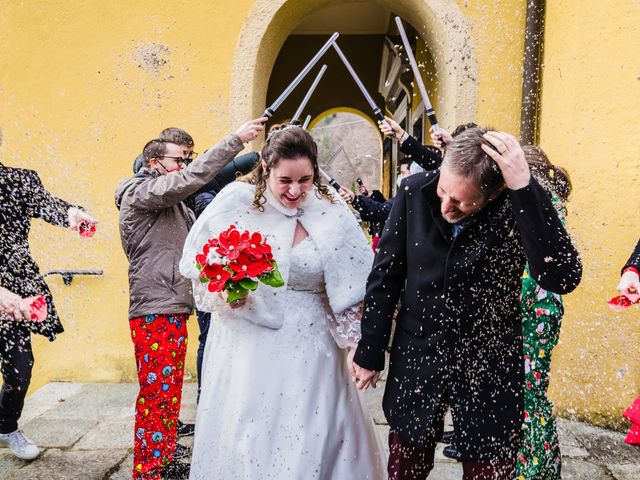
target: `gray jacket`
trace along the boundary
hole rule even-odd
[[[121,182],[115,191],[115,202],[119,212],[119,222],[122,245],[129,261],[129,283],[130,299],[129,318],[152,314],[168,314],[191,313],[194,306],[190,281],[181,276],[178,267],[187,234],[195,219],[192,212],[184,205],[183,200],[207,183],[232,159],[243,149],[243,143],[237,135],[231,134],[218,144],[201,155],[181,171],[162,176],[150,168],[142,168],[138,174]]]

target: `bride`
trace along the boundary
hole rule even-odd
[[[360,335],[360,309],[373,254],[351,211],[320,181],[316,145],[310,134],[295,124],[273,129],[263,146],[260,163],[248,177],[224,188],[194,225],[187,239],[180,265],[181,274],[194,280],[194,294],[199,310],[212,312],[212,326],[206,344],[202,389],[197,416],[190,479],[385,479],[386,458],[371,417],[351,378],[351,356]],[[257,231],[266,236],[287,286],[275,288],[262,284],[243,299],[227,304],[219,293],[212,293],[199,281],[195,258],[209,238],[216,237],[233,223],[241,230]]]

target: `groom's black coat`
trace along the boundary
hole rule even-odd
[[[456,435],[455,445],[466,459],[511,458],[520,445],[523,416],[523,360],[519,301],[522,273],[528,260],[532,274],[543,288],[561,294],[571,292],[579,283],[582,272],[580,259],[548,196],[536,181],[517,191],[507,190],[472,217],[462,232],[454,239],[451,226],[441,216],[439,199],[436,193],[439,173],[435,171],[408,177],[399,190],[384,231],[367,285],[361,338],[355,358],[356,364],[371,370],[383,370],[394,310],[401,299],[392,349],[383,407],[392,430],[418,446],[431,442],[442,427],[442,418],[448,404],[452,409]]]

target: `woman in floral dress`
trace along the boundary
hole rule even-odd
[[[518,454],[517,471],[517,480],[552,480],[561,478],[561,462],[560,449],[552,403],[547,396],[550,375],[551,353],[558,341],[563,313],[563,303],[560,295],[542,289],[531,275],[527,266],[523,276],[521,299],[524,362],[525,366],[525,386],[524,393],[525,415],[523,427],[524,431],[524,442]],[[552,165],[543,151],[537,146],[523,146],[533,176],[549,193],[561,219],[564,221],[565,205],[571,191],[571,183],[567,172],[563,169]]]

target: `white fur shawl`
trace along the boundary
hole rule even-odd
[[[335,203],[319,198],[315,189],[309,192],[302,204],[303,214],[296,217],[297,209],[286,208],[273,195],[267,187],[265,194],[267,201],[262,212],[252,206],[255,186],[241,182],[233,182],[221,191],[198,219],[187,237],[180,265],[180,272],[186,277],[194,280],[194,295],[198,309],[225,315],[238,315],[257,324],[276,329],[281,327],[285,307],[281,292],[285,290],[289,275],[290,255],[297,220],[301,223],[319,249],[323,265],[326,290],[331,309],[337,314],[362,301],[365,293],[366,281],[373,261],[373,252],[354,216],[338,195],[334,193]],[[258,231],[266,237],[285,282],[285,287],[274,288],[261,283],[256,291],[250,292],[245,306],[232,310],[220,299],[219,294],[208,292],[205,285],[198,281],[199,273],[195,263],[195,257],[210,238],[216,237],[233,223],[240,230]]]

